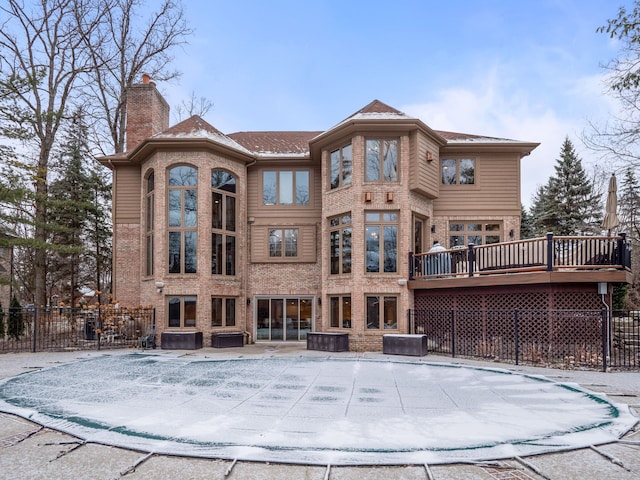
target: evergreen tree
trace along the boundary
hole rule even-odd
[[[551,228],[548,216],[550,211],[548,191],[549,187],[549,181],[546,185],[540,186],[537,188],[530,211],[531,222],[533,231],[533,237],[544,236]]]
[[[542,222],[548,230],[556,235],[579,235],[596,231],[599,227],[601,216],[602,206],[600,200],[594,193],[593,183],[587,176],[583,168],[581,160],[577,155],[571,141],[566,137],[561,148],[560,156],[557,160],[555,167],[555,175],[551,177],[545,192],[546,213],[542,215]]]
[[[64,141],[57,157],[56,169],[60,177],[50,184],[49,218],[57,227],[51,238],[52,243],[66,246],[66,249],[53,252],[49,259],[49,285],[58,285],[62,291],[67,290],[72,306],[75,306],[75,294],[79,286],[89,282],[93,274],[85,268],[87,264],[87,247],[86,242],[88,225],[92,225],[91,219],[95,217],[93,196],[94,188],[91,175],[86,170],[86,166],[92,162],[87,140],[88,132],[81,110],[77,110],[64,133]]]
[[[536,237],[534,227],[533,218],[531,214],[521,205],[521,213],[520,236],[521,239],[527,239]]]
[[[640,194],[638,182],[633,169],[630,167],[626,169],[624,177],[621,182],[619,195],[618,214],[620,222],[619,231],[627,233],[627,237],[631,251],[632,275],[632,283],[630,287],[627,291],[628,295],[627,299],[629,304],[634,308],[640,307],[640,199]]]
[[[9,309],[8,321],[7,330],[7,335],[11,338],[17,340],[23,335],[25,327],[23,316],[22,308],[19,302],[14,295],[11,301]]]

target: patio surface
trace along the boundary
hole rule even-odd
[[[500,365],[429,356],[423,358],[345,352],[332,354],[304,350],[304,344],[260,344],[241,348],[186,351],[148,351],[141,355],[134,350],[0,355],[0,412],[0,450],[0,472],[21,478],[167,478],[173,472],[191,472],[182,478],[475,478],[526,479],[551,478],[640,478],[640,436],[634,430],[639,408],[640,374],[633,372],[608,373],[558,370]],[[34,458],[26,466],[21,459]]]

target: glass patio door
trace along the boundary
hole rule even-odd
[[[307,334],[312,329],[313,307],[313,298],[261,298],[257,300],[256,325],[256,340],[287,341],[295,341],[306,340]]]

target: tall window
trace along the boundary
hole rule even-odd
[[[169,169],[169,183],[168,190],[169,204],[168,209],[169,241],[169,273],[196,273],[197,254],[197,169],[187,166],[179,166]]]
[[[366,142],[366,156],[365,181],[397,181],[398,140],[367,139]]]
[[[236,299],[228,297],[212,297],[212,308],[211,327],[228,327],[236,325]]]
[[[330,219],[330,274],[351,273],[352,230],[351,223],[351,214],[344,214],[344,215],[336,217]]]
[[[196,327],[196,310],[197,300],[195,296],[186,296],[182,297],[168,297],[168,326],[172,328],[192,327]]]
[[[334,296],[330,298],[330,325],[334,328],[351,328],[352,324],[351,319],[351,296]]]
[[[335,150],[330,153],[331,185],[331,189],[332,189],[351,184],[352,178],[352,145],[350,144]]]
[[[463,184],[475,184],[475,159],[443,159],[441,162],[442,184],[448,185]]]
[[[236,275],[236,269],[236,176],[222,170],[213,170],[211,177],[212,201],[212,248],[211,273],[215,275]]]
[[[388,273],[397,271],[397,246],[398,214],[394,212],[368,212],[365,214],[366,272],[383,272]]]
[[[310,180],[309,171],[305,170],[299,170],[295,171],[263,171],[263,205],[308,205],[310,202]]]
[[[145,275],[150,276],[154,273],[153,267],[154,259],[154,186],[154,172],[152,171],[147,175],[145,183],[146,187],[145,204],[145,267]]]
[[[269,229],[269,257],[298,257],[298,229]]]
[[[502,237],[502,227],[501,223],[489,222],[469,221],[471,222],[458,222],[449,224],[449,247],[462,246],[468,246],[471,242],[475,245],[499,243]]]
[[[371,295],[366,295],[366,302],[367,329],[398,329],[397,322],[397,297],[393,296]]]

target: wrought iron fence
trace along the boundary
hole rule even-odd
[[[82,350],[95,350],[115,348],[137,347],[139,339],[155,324],[155,310],[151,308],[121,308],[110,305],[97,308],[73,308],[67,307],[6,309],[1,321],[4,328],[0,328],[0,348],[0,352]]]
[[[614,369],[640,369],[640,311],[615,311],[610,314],[607,310],[517,310],[409,310],[409,316],[412,333],[427,334],[429,351],[445,355],[481,358],[517,364],[524,363],[541,366],[557,366],[565,368]]]

